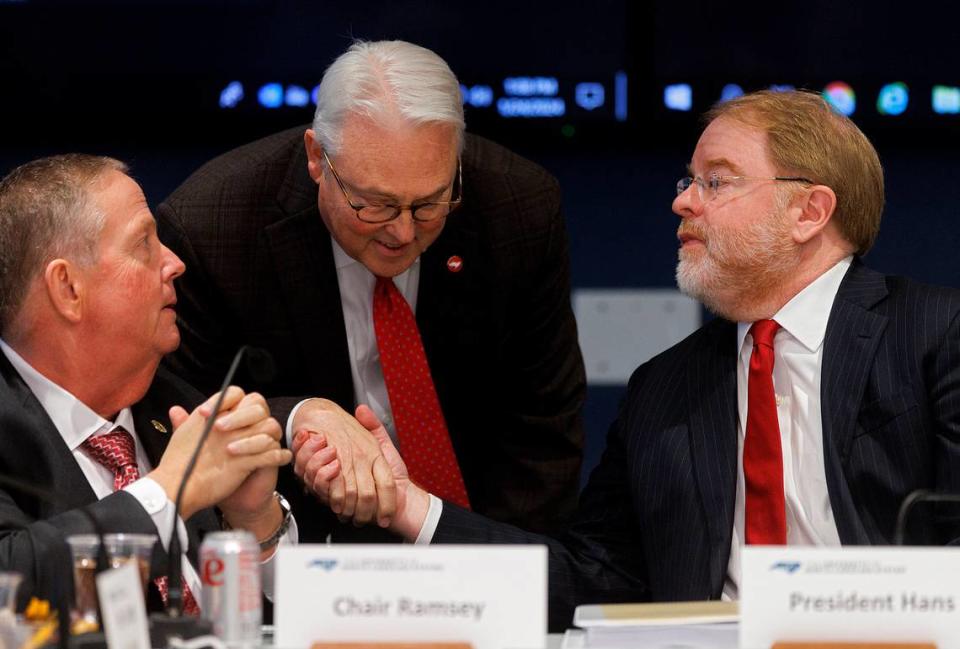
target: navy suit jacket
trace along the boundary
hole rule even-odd
[[[71,584],[69,551],[64,539],[71,534],[85,534],[94,532],[88,518],[79,510],[83,506],[96,518],[104,533],[117,532],[156,534],[157,530],[152,519],[135,498],[122,490],[98,500],[70,450],[39,402],[4,355],[0,354],[0,474],[33,484],[55,494],[59,502],[45,502],[34,495],[0,485],[0,569],[20,572],[24,579],[19,591],[23,597],[54,598]],[[154,467],[159,462],[173,429],[168,417],[168,407],[179,404],[190,410],[202,401],[201,394],[160,367],[147,394],[132,409],[137,435]],[[186,522],[190,543],[187,554],[196,566],[197,550],[203,532],[220,528],[213,510],[206,509],[197,513]],[[166,574],[167,556],[159,542],[155,546],[151,570],[154,577]],[[159,607],[159,594],[151,590],[153,608]],[[163,433],[155,428],[153,421],[159,422],[169,432]]]
[[[720,596],[727,571],[735,506],[738,442],[736,324],[718,318],[634,371],[618,416],[609,432],[606,451],[583,493],[574,526],[565,536],[553,540],[489,522],[446,503],[433,542],[468,542],[547,543],[550,548],[550,624],[555,631],[569,625],[574,606],[585,603],[646,600],[665,601],[715,599]],[[875,273],[855,260],[842,282],[830,315],[824,343],[821,387],[824,457],[829,496],[842,544],[891,544],[899,504],[912,491],[921,488],[960,492],[960,292]],[[960,539],[960,517],[945,510],[919,519],[910,536],[913,542],[943,544]]]

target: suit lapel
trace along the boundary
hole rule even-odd
[[[168,417],[168,409],[173,401],[163,378],[157,375],[146,396],[131,408],[137,435],[153,467],[157,466],[166,449],[174,429]],[[219,529],[219,521],[212,509],[202,509],[187,521],[187,532],[189,540],[187,554],[194,566],[199,565],[197,552],[200,542],[200,529],[205,531]]]
[[[316,183],[309,176],[305,148],[298,147],[290,162],[277,196],[277,203],[288,217],[267,227],[265,235],[276,271],[287,311],[303,357],[302,365],[311,368],[311,384],[307,389],[308,393],[324,395],[351,411],[354,399],[344,320],[330,236],[318,211]]]
[[[687,393],[691,447],[695,475],[697,480],[709,531],[711,592],[720,593],[727,570],[735,506],[737,459],[737,445],[736,324],[718,319],[709,324],[703,343],[687,364]]]
[[[173,430],[172,424],[169,420],[166,409],[162,407],[156,407],[147,400],[133,406],[132,411],[137,435],[153,467],[157,466],[165,450]]]
[[[832,308],[825,336],[821,380],[822,424],[824,444],[824,457],[830,499],[841,540],[844,544],[865,543],[869,541],[860,524],[854,505],[843,478],[843,465],[847,460],[858,414],[875,353],[888,318],[869,310],[887,296],[884,276],[866,268],[855,259],[842,282]]]
[[[487,261],[479,251],[478,235],[470,214],[464,211],[451,216],[441,235],[421,257],[419,286],[417,299],[416,318],[431,372],[441,404],[455,402],[450,391],[458,380],[456,373],[463,364],[462,349],[475,347],[470,341],[482,340],[482,335],[477,330],[483,320],[476,310],[490,301],[478,298]],[[454,413],[444,412],[454,446],[458,446],[458,434],[463,427],[451,425],[450,418]]]
[[[330,236],[324,227],[314,202],[314,206],[268,227],[265,232],[289,316],[303,356],[303,365],[311,368],[312,378],[309,393],[325,395],[350,411],[354,399],[342,307]]]
[[[422,255],[416,314],[418,325],[432,371],[438,371],[444,341],[471,340],[479,321],[475,314],[480,305],[489,303],[478,298],[482,279],[486,273],[485,267],[490,261],[488,256],[480,253],[480,225],[483,215],[476,213],[470,198],[478,195],[469,169],[476,165],[476,150],[469,138],[463,154],[464,165],[468,170],[464,175],[464,205],[448,217],[441,235]],[[434,376],[435,382],[441,383],[441,377]]]
[[[474,297],[486,262],[479,253],[476,231],[467,219],[449,221],[441,235],[421,257],[420,275],[416,314],[419,328],[429,355],[431,346],[428,342],[451,336],[451,324],[470,326],[470,314],[475,308],[477,301]]]
[[[0,400],[17,404],[22,410],[26,427],[13,426],[3,432],[15,434],[22,433],[21,439],[5,439],[5,453],[0,454],[0,471],[21,477],[64,497],[65,501],[59,504],[36,502],[37,518],[46,518],[82,505],[96,501],[96,496],[62,437],[39,402],[4,355],[0,352],[0,373],[3,377],[3,391],[7,393]],[[29,498],[24,494],[17,494],[18,501],[23,502]]]

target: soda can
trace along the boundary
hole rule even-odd
[[[259,557],[260,551],[256,538],[250,532],[234,530],[207,534],[201,546],[200,558],[202,589],[202,616],[212,623],[215,635],[230,647],[245,648],[259,646],[262,618],[261,585]]]

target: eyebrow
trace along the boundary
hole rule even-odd
[[[140,217],[136,217],[132,224],[131,232],[138,237],[142,234],[149,234],[157,231],[157,224],[155,219],[151,217],[152,218]],[[143,206],[147,206],[145,202]]]
[[[372,200],[383,200],[387,202],[400,203],[398,197],[392,194],[373,188],[363,189],[343,180],[344,187],[358,195],[358,198],[368,198]],[[436,198],[443,194],[450,185],[449,183],[442,186],[430,193],[420,197],[413,199],[412,204],[415,204]]]
[[[727,158],[717,158],[706,161],[706,165],[707,169],[720,167],[729,169],[734,175],[743,175],[743,172],[741,168]],[[687,164],[687,173],[692,177],[696,175],[693,172],[692,163]]]

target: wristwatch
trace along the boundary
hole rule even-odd
[[[281,509],[283,516],[282,521],[278,527],[271,535],[264,539],[258,541],[261,551],[265,551],[272,548],[278,544],[281,539],[288,531],[292,517],[292,513],[291,508],[287,500],[280,493],[275,491],[274,494]]]
[[[292,513],[291,508],[287,500],[278,492],[274,491],[274,496],[281,509],[283,515],[283,519],[277,529],[266,538],[258,541],[261,552],[268,550],[277,545],[289,529],[292,517]],[[221,516],[221,529],[225,531],[234,529],[225,518]]]

